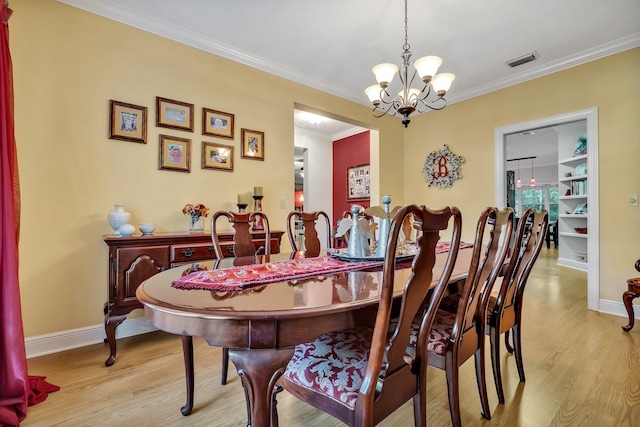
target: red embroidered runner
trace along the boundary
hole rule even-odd
[[[305,258],[261,264],[234,267],[208,271],[199,271],[191,273],[172,282],[172,287],[180,289],[188,289],[223,290],[227,291],[243,289],[246,285],[259,284],[264,284],[286,280],[294,280],[327,274],[349,271],[359,270],[382,265],[382,261],[354,262],[341,261],[330,256]]]
[[[348,271],[361,270],[372,267],[382,265],[383,261],[349,262],[336,259],[330,256],[323,257],[305,258],[289,260],[263,264],[255,264],[214,270],[210,271],[202,270],[190,273],[172,282],[172,287],[179,289],[202,289],[214,291],[222,290],[227,291],[242,290],[245,286],[257,284],[265,284],[287,280],[293,280]],[[450,242],[438,242],[435,253],[449,252]],[[460,249],[474,246],[468,243],[460,242]]]

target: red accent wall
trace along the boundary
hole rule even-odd
[[[370,200],[347,201],[347,168],[352,166],[370,163],[370,132],[368,131],[339,140],[333,141],[333,225],[336,225],[337,221],[342,215],[344,211],[349,211],[352,204],[358,204],[364,206],[365,208],[370,206]]]

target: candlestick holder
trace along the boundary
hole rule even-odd
[[[264,230],[264,222],[262,217],[258,216],[257,215],[254,219],[252,230],[256,231],[260,231]],[[264,196],[260,195],[254,195],[253,198],[255,202],[254,203],[254,211],[257,212],[262,212],[262,207],[261,202]]]
[[[246,212],[246,209],[248,205],[245,203],[238,203],[237,205],[239,214],[240,213],[242,213]]]

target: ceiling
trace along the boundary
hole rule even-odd
[[[218,0],[57,0],[61,2],[248,65],[362,104],[370,105],[363,89],[375,82],[371,67],[382,62],[400,63],[404,36],[404,6],[401,0],[272,0],[268,1],[246,0],[225,1]],[[640,46],[640,0],[484,0],[409,0],[408,9],[409,42],[414,59],[427,55],[437,55],[444,59],[439,71],[455,73],[456,78],[447,96],[449,103],[457,102],[635,47]],[[508,67],[505,62],[533,52],[537,52],[538,60],[513,68]]]

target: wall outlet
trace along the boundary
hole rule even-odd
[[[627,202],[627,206],[630,207],[638,207],[638,195],[636,194],[632,195],[628,195]]]

